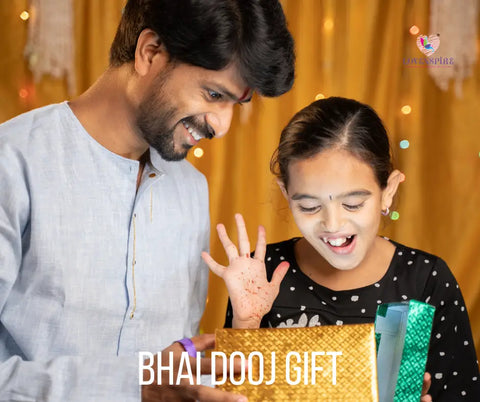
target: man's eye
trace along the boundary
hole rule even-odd
[[[214,100],[218,100],[222,99],[222,94],[218,92],[212,90],[208,90],[209,97]]]
[[[360,203],[360,204],[353,205],[347,204],[343,204],[343,206],[346,210],[351,211],[356,211],[363,207],[364,203]]]

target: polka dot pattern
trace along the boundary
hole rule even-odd
[[[330,325],[341,325],[354,323],[373,322],[378,304],[413,299],[434,305],[436,309],[427,365],[427,369],[432,375],[432,384],[429,392],[432,396],[433,401],[440,400],[448,392],[449,400],[470,401],[480,401],[480,386],[478,382],[479,376],[474,347],[464,301],[457,283],[447,266],[442,260],[430,254],[403,246],[393,242],[397,248],[386,274],[370,285],[355,289],[335,291],[314,282],[309,276],[305,275],[295,260],[294,244],[297,238],[268,246],[266,254],[267,275],[270,280],[276,266],[282,261],[288,261],[291,267],[281,285],[281,290],[270,312],[264,317],[261,327],[292,327]],[[225,323],[228,327],[228,316]]]

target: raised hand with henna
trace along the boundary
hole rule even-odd
[[[250,258],[250,244],[244,220],[241,214],[235,214],[238,238],[238,249],[230,239],[223,224],[217,224],[217,233],[229,260],[229,265],[226,267],[218,263],[206,252],[202,252],[202,257],[211,270],[217,275],[223,279],[227,287],[233,310],[233,328],[258,328],[262,318],[270,309],[279,291],[279,286],[287,271],[289,266],[288,262],[283,262],[278,265],[273,274],[272,280],[269,282],[266,275],[266,270],[264,261],[266,248],[266,236],[264,227],[259,226],[255,254]]]

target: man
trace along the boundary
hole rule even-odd
[[[0,400],[99,401],[138,401],[142,392],[144,400],[239,400],[237,396],[197,385],[168,386],[155,383],[140,390],[138,352],[175,351],[177,360],[182,347],[175,340],[196,335],[206,296],[208,271],[201,261],[201,252],[207,249],[209,237],[208,197],[205,178],[183,159],[191,147],[204,138],[222,137],[230,127],[233,105],[249,101],[254,90],[265,96],[279,96],[291,87],[294,74],[293,40],[287,29],[282,9],[277,0],[128,0],[111,50],[110,67],[89,90],[73,101],[52,105],[26,113],[0,126],[0,356]],[[212,336],[194,337],[193,344],[199,351],[212,346]]]

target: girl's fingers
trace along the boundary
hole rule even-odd
[[[239,256],[239,254],[237,249],[233,242],[229,238],[224,225],[222,224],[218,224],[217,227],[217,232],[220,240],[228,257],[230,262]]]
[[[222,278],[226,269],[225,267],[217,263],[207,252],[203,251],[201,254],[201,256],[204,261],[211,270],[218,276]]]
[[[285,276],[287,272],[290,265],[288,262],[284,261],[278,265],[274,272],[272,276],[272,279],[270,283],[278,289],[280,285],[281,282]]]
[[[427,393],[430,387],[431,383],[431,376],[427,371],[424,375],[421,397],[420,402],[432,402],[432,397],[428,394]]]
[[[261,225],[258,227],[257,240],[255,251],[254,258],[259,260],[264,261],[266,250],[266,235],[265,228]]]
[[[242,215],[238,213],[235,216],[235,220],[236,222],[238,239],[240,256],[250,256],[250,245],[247,232],[245,223]]]
[[[431,377],[430,373],[426,372],[425,371],[424,376],[422,390],[421,395],[429,397],[427,394],[431,385]],[[428,398],[424,400],[428,401]],[[422,401],[423,402],[424,402],[423,398]]]

